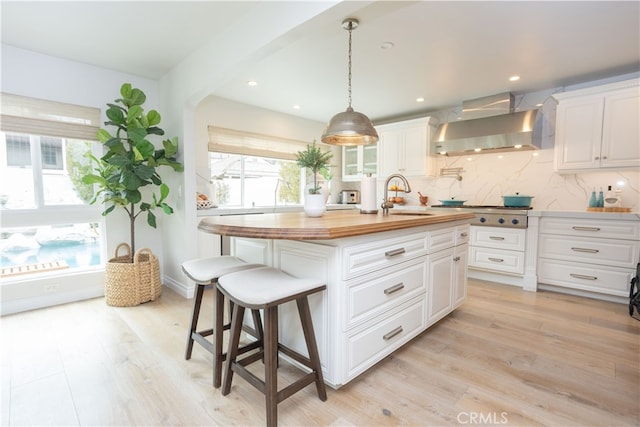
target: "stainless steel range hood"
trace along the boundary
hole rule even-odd
[[[431,153],[453,156],[504,151],[529,150],[540,148],[541,138],[533,133],[537,124],[538,110],[532,110],[517,112],[513,112],[513,95],[508,93],[463,102],[463,109],[462,120],[442,124],[438,127],[434,138],[431,144]]]

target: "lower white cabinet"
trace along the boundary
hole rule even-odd
[[[538,245],[538,283],[622,297],[627,297],[629,293],[629,286],[631,279],[635,274],[637,264],[640,260],[640,221],[627,221],[623,220],[543,217],[540,221],[540,231]]]
[[[427,280],[428,286],[428,309],[426,322],[428,326],[433,324],[444,317],[461,304],[466,297],[467,273],[467,239],[469,232],[469,226],[451,229],[454,245],[430,254],[428,258],[428,267],[429,275]]]
[[[452,222],[340,239],[313,241],[270,240],[233,238],[232,253],[248,261],[270,264],[294,276],[316,278],[327,284],[327,291],[310,297],[311,312],[325,380],[331,386],[337,388],[345,384],[425,330],[427,326],[444,317],[463,302],[466,296],[466,257],[469,226],[464,222]],[[295,303],[288,303],[280,308],[279,323],[280,340],[286,345],[304,354],[306,350]]]
[[[518,275],[524,274],[525,258],[525,249],[526,229],[521,229],[478,226],[471,226],[471,238],[469,252],[469,267],[488,271]]]

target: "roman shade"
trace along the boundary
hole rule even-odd
[[[28,97],[6,93],[2,93],[0,116],[1,120],[0,130],[9,132],[66,138],[95,141],[100,124],[100,109]]]
[[[209,151],[225,153],[273,158],[288,160],[295,160],[295,153],[306,148],[307,143],[301,141],[242,131],[219,127],[210,125],[208,128],[209,139],[208,146]]]

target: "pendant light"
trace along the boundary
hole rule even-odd
[[[332,145],[345,146],[366,145],[378,142],[378,135],[369,118],[360,112],[354,111],[351,105],[352,101],[351,72],[352,36],[352,31],[358,26],[359,20],[352,18],[347,18],[342,23],[342,28],[349,31],[348,58],[348,107],[345,112],[339,113],[332,117],[321,138],[321,142]]]

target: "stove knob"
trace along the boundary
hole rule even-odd
[[[513,218],[511,222],[514,226],[515,225],[519,224],[519,220],[515,218],[514,219]]]
[[[503,224],[505,223],[505,219],[501,217],[501,218],[498,219],[498,223]]]
[[[482,223],[484,223],[488,220],[484,217],[480,217],[479,221]]]

